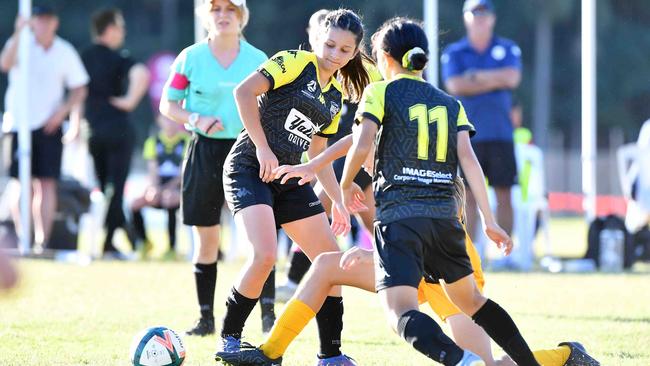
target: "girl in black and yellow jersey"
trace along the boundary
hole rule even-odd
[[[446,365],[483,365],[479,357],[468,351],[464,351],[445,335],[433,319],[418,310],[417,288],[422,277],[429,282],[443,282],[446,290],[453,302],[487,332],[518,365],[539,365],[509,314],[497,304],[483,296],[477,287],[465,245],[465,231],[457,216],[457,209],[454,197],[454,181],[460,163],[484,217],[487,236],[508,254],[513,242],[494,220],[488,205],[483,174],[468,139],[473,131],[462,106],[458,101],[424,81],[421,76],[427,61],[428,43],[423,29],[413,21],[397,18],[388,21],[373,37],[373,46],[380,70],[386,81],[371,84],[365,91],[357,113],[360,127],[346,161],[341,185],[344,204],[352,207],[355,200],[352,180],[377,138],[374,175],[374,191],[377,204],[375,230],[375,276],[376,286],[392,328],[424,355]]]
[[[311,262],[298,246],[293,245],[287,270],[287,281],[276,289],[276,300],[283,302],[288,301],[296,290],[301,280],[309,269]],[[351,235],[353,240],[358,240],[365,228],[368,233],[372,233],[374,214],[374,199],[371,186],[372,178],[368,173],[362,170],[355,176],[355,182],[363,190],[365,197],[364,205],[369,209],[355,213],[356,222],[351,222]],[[354,117],[358,102],[351,102],[345,95],[337,133],[328,140],[328,146],[332,146],[342,138],[351,135]],[[314,48],[318,38],[318,32],[330,10],[320,9],[312,14],[309,21],[309,26],[307,30],[309,37],[310,49]],[[331,201],[321,185],[315,181],[314,190],[327,213],[331,211]],[[363,60],[370,82],[383,80],[381,76],[371,60]],[[341,157],[331,163],[338,181],[341,177],[345,159]]]
[[[281,227],[312,259],[322,252],[339,250],[334,236],[349,231],[350,217],[342,203],[339,188],[331,168],[325,169],[318,177],[333,202],[331,231],[322,206],[310,186],[302,186],[294,182],[283,185],[274,180],[273,169],[280,164],[298,164],[304,150],[312,157],[325,149],[327,138],[337,132],[344,88],[351,99],[358,100],[362,90],[369,81],[363,66],[360,48],[363,37],[363,27],[360,19],[353,11],[337,10],[328,14],[313,53],[305,51],[282,51],[263,64],[235,89],[235,96],[245,129],[239,136],[226,160],[224,171],[224,186],[227,201],[240,227],[244,228],[246,237],[253,247],[253,253],[244,267],[226,303],[227,308],[222,327],[223,348],[215,357],[220,360],[229,353],[239,350],[241,335],[245,321],[257,301],[264,282],[275,262],[276,250],[276,227]],[[318,365],[353,365],[352,361],[340,352],[340,338],[343,308],[340,287],[334,287],[317,316],[321,346]],[[336,80],[339,75],[343,86]]]

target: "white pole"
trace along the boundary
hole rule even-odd
[[[590,223],[596,216],[596,157],[597,153],[596,138],[597,120],[596,95],[596,0],[582,0],[581,23],[581,39],[582,43],[581,52],[582,67],[581,72],[581,100],[582,132],[581,136],[582,144],[582,188],[584,196],[583,206],[585,210],[585,219]]]
[[[438,36],[438,0],[423,0],[423,6],[425,29],[429,43],[429,59],[427,67],[425,71],[428,82],[437,87],[439,83],[438,76],[439,57]]]
[[[195,14],[194,28],[195,42],[198,42],[202,40],[206,37],[206,32],[199,17]],[[204,0],[194,0],[194,4],[196,10],[197,9],[206,1]]]
[[[25,255],[30,251],[31,237],[31,131],[28,118],[29,100],[29,92],[28,88],[30,55],[29,49],[30,35],[29,27],[24,27],[20,34],[18,57],[19,61],[19,80],[17,98],[19,105],[16,111],[15,122],[18,126],[18,146],[19,170],[19,178],[21,187],[20,194],[20,224],[21,229],[18,235],[20,240],[19,245],[20,254]],[[25,19],[31,18],[31,0],[19,0],[19,15]]]

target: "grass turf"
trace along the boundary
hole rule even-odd
[[[13,292],[0,294],[0,365],[75,365],[112,366],[129,364],[129,346],[134,335],[144,328],[155,325],[165,325],[182,333],[198,316],[191,265],[183,262],[96,262],[86,267],[41,260],[23,260],[18,264],[22,275],[21,286]],[[650,298],[648,274],[541,274],[487,273],[487,294],[509,310],[532,348],[549,348],[564,340],[580,340],[605,365],[650,365]],[[433,363],[419,354],[388,329],[376,296],[359,290],[345,288],[344,344],[343,350],[364,365],[420,365]],[[314,363],[318,345],[316,328],[313,321],[290,347],[285,357],[285,365],[309,365]],[[216,347],[217,336],[203,338],[183,337],[188,353],[186,365],[214,365],[213,356]],[[241,263],[220,264],[216,300],[216,317],[220,319],[224,310],[224,299]],[[259,310],[255,309],[245,328],[245,339],[257,345],[262,340]]]

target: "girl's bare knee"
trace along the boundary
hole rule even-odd
[[[261,250],[256,250],[254,254],[253,261],[255,265],[262,269],[268,269],[272,268],[276,261],[276,251],[273,249],[263,249]]]
[[[314,260],[312,264],[313,270],[326,270],[333,269],[338,266],[340,258],[340,254],[336,253],[326,252],[327,253],[322,253],[317,256]]]

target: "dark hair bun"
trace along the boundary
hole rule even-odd
[[[411,53],[409,56],[409,64],[412,65],[412,69],[418,71],[423,70],[425,67],[428,61],[428,56],[424,53]]]

